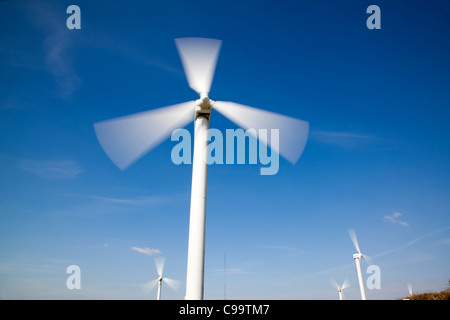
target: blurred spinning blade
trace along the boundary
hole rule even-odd
[[[144,294],[147,295],[153,290],[158,283],[159,279],[159,278],[152,281],[150,281],[146,283],[141,286],[142,289]]]
[[[357,239],[356,234],[354,229],[349,229],[348,232],[350,236],[355,247],[355,248],[360,255],[361,253]]]
[[[357,251],[365,261],[367,263],[370,265],[372,264],[373,260],[372,258],[366,255],[361,253],[356,234],[354,229],[349,229],[348,232]]]
[[[364,254],[363,253],[362,257],[368,265],[372,265],[373,263],[373,259],[371,257]]]
[[[221,45],[221,40],[201,38],[180,38],[175,40],[176,45],[180,56],[187,79],[190,87],[199,94],[203,93],[205,94],[209,93],[214,75],[217,60]]]
[[[163,278],[163,281],[171,288],[175,291],[177,291],[180,285],[180,282],[176,280],[169,278]]]
[[[104,151],[109,157],[121,170],[125,169],[149,151],[155,147],[171,134],[174,129],[181,128],[185,126],[194,119],[195,102],[191,101],[170,106],[103,121],[94,124],[95,133]]]
[[[348,279],[345,279],[345,280],[341,287],[342,290],[347,288],[350,287],[350,283]]]
[[[159,257],[161,258],[155,258],[155,263],[158,275],[158,276],[162,278],[163,271],[165,262],[165,258]]]
[[[407,286],[409,294],[411,297],[413,295],[412,286],[412,284],[411,283],[407,283]]]
[[[330,285],[334,287],[338,290],[339,290],[341,289],[337,282],[332,278],[330,280]]]
[[[232,102],[217,101],[213,103],[213,108],[232,121],[244,129],[255,129],[258,139],[293,164],[297,162],[301,155],[305,147],[308,136],[309,128],[309,123],[305,121],[284,115],[243,105]],[[270,141],[267,137],[271,134],[271,129],[279,129],[279,146],[271,145]],[[259,129],[267,129],[267,136],[259,135]]]
[[[343,286],[339,286],[337,282],[332,278],[331,280],[330,278],[330,284],[338,290],[343,290],[349,287],[350,287],[350,283],[349,283],[348,279],[345,279],[343,284],[341,285]]]

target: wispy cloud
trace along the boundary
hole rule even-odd
[[[53,6],[48,3],[42,2],[34,2],[28,2],[26,6],[30,14],[31,19],[34,24],[43,31],[45,37],[43,43],[45,66],[48,71],[54,76],[56,82],[60,88],[61,97],[66,98],[70,98],[73,93],[82,85],[82,81],[73,66],[73,53],[76,46],[73,40],[77,38],[77,34],[67,29],[65,21],[66,15],[61,20],[61,13]]]
[[[325,131],[315,130],[310,133],[310,138],[317,141],[321,143],[331,144],[343,147],[357,147],[361,145],[366,143],[371,142],[378,140],[378,138],[374,136],[369,135],[350,132]]]
[[[66,33],[56,33],[48,36],[45,42],[45,46],[47,51],[46,60],[46,65],[49,71],[54,77],[61,90],[61,96],[64,98],[69,98],[75,91],[81,87],[82,81],[77,74],[71,62],[70,56],[66,53],[71,49],[72,45],[71,41],[67,37]]]
[[[1,63],[5,63],[11,66],[33,69],[44,70],[51,74],[59,89],[58,94],[65,99],[70,99],[75,92],[83,86],[83,81],[76,67],[76,60],[79,50],[86,47],[108,50],[125,58],[141,62],[145,66],[156,68],[174,74],[180,77],[184,75],[181,64],[174,64],[163,55],[157,55],[147,48],[145,44],[141,47],[129,43],[129,39],[117,35],[111,36],[108,29],[97,28],[88,32],[81,30],[69,30],[66,25],[66,20],[69,16],[66,12],[67,4],[56,1],[39,1],[27,0],[20,3],[21,12],[25,13],[24,18],[27,23],[31,23],[32,31],[20,35],[24,37],[30,37],[34,41],[24,41],[19,37],[17,37],[18,31],[8,33],[0,48]],[[173,40],[169,40],[173,50],[176,49]]]
[[[173,203],[174,199],[179,199],[174,196],[152,195],[142,196],[138,196],[130,198],[111,197],[94,195],[78,194],[72,194],[71,196],[79,197],[89,199],[96,200],[96,202],[106,204],[110,204],[139,206],[158,205],[162,204]]]
[[[133,250],[140,253],[151,256],[156,255],[161,253],[162,252],[158,249],[148,248],[141,248],[133,246],[132,248],[131,246],[131,250]]]
[[[233,275],[244,274],[249,273],[239,268],[229,268],[223,269],[223,268],[221,269],[214,269],[213,271],[217,273],[225,273],[225,271],[227,275]]]
[[[298,248],[288,246],[272,245],[261,245],[257,248],[277,251],[283,253],[285,257],[291,257],[305,254],[307,250],[303,250]]]
[[[173,66],[159,58],[153,56],[144,50],[139,48],[135,44],[131,45],[127,44],[127,39],[115,37],[114,39],[106,39],[104,35],[97,35],[95,40],[100,39],[100,43],[92,43],[93,46],[100,46],[102,45],[122,56],[131,59],[138,61],[142,63],[147,66],[160,69],[171,73],[179,75],[183,75],[184,73],[181,68],[177,66]],[[175,45],[173,48],[175,49]]]
[[[42,160],[20,159],[18,162],[17,166],[21,169],[31,173],[39,177],[47,179],[74,179],[78,177],[80,173],[84,171],[82,167],[74,160]]]
[[[443,239],[438,242],[438,244],[440,244],[446,246],[450,246],[450,238],[446,238],[448,239]]]
[[[67,200],[64,206],[46,213],[57,216],[81,216],[91,217],[101,215],[130,214],[153,213],[160,212],[159,210],[165,206],[180,201],[188,201],[188,197],[182,197],[174,195],[153,195],[121,197],[113,196],[103,196],[83,194],[66,194]]]
[[[399,220],[398,218],[402,216],[402,213],[398,212],[394,212],[391,216],[387,215],[384,216],[383,219],[385,221],[393,223],[396,223],[403,226],[409,226],[409,224],[407,222]]]
[[[445,228],[434,231],[421,236],[414,239],[408,242],[403,245],[393,249],[389,250],[386,251],[373,256],[374,258],[382,256],[396,252],[404,249],[411,246],[424,239],[429,237],[440,233],[446,231],[450,229],[450,227],[445,227]]]

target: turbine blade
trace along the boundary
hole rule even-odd
[[[362,257],[366,262],[368,265],[372,265],[373,263],[373,259],[369,256],[363,254]]]
[[[331,278],[330,281],[330,285],[334,287],[338,290],[340,289],[340,288],[338,284],[335,280]]]
[[[345,279],[344,283],[342,285],[341,289],[343,290],[349,287],[350,287],[350,283],[348,279]]]
[[[309,126],[308,122],[291,117],[231,102],[217,101],[213,103],[213,108],[232,121],[244,129],[255,129],[255,133],[250,130],[248,132],[270,147],[274,151],[278,153],[294,165],[298,161],[305,147],[308,136]],[[266,136],[259,134],[259,129],[267,129],[268,135],[272,129],[279,129],[279,145],[274,144]]]
[[[349,229],[348,232],[358,253],[361,254],[361,253],[357,239],[356,234],[354,229]]]
[[[216,64],[222,41],[220,40],[201,38],[177,38],[175,41],[183,66],[189,85],[192,89],[198,93],[209,93],[214,75]]]
[[[179,281],[173,279],[167,278],[163,278],[163,281],[170,287],[175,291],[177,291],[180,285]]]
[[[165,262],[165,258],[161,257],[157,258],[155,258],[155,263],[158,275],[160,276],[158,277],[162,277]]]
[[[411,283],[407,283],[408,291],[409,291],[409,295],[412,296],[413,295],[412,288],[412,284]]]
[[[136,161],[146,153],[155,147],[171,134],[174,129],[181,128],[185,126],[194,119],[195,102],[191,101],[161,108],[103,121],[94,124],[95,132],[102,148],[112,161],[122,170],[126,168]]]
[[[154,279],[156,280],[150,281],[142,285],[141,286],[142,289],[145,295],[148,295],[154,288],[158,283],[159,279]]]

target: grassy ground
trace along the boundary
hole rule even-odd
[[[402,299],[417,300],[450,300],[450,288],[440,292],[436,292],[426,293],[415,294],[411,296],[402,298]]]

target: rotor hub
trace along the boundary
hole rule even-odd
[[[356,259],[360,259],[362,256],[363,255],[359,253],[355,253],[354,255],[353,253],[353,258]]]
[[[200,116],[204,116],[208,118],[208,120],[210,119],[211,109],[214,102],[215,101],[210,100],[208,96],[206,94],[202,93],[200,95],[200,99],[199,99],[195,101],[196,105],[195,110],[195,119],[196,119]]]

